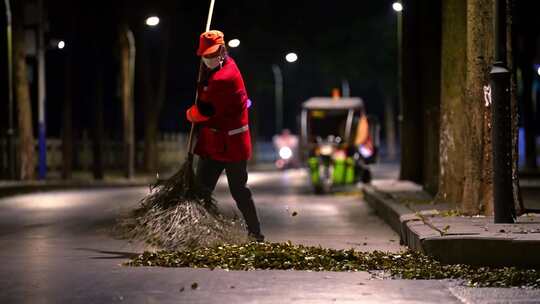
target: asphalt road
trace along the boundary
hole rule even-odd
[[[0,303],[277,303],[509,303],[540,303],[540,291],[515,289],[475,289],[460,287],[458,282],[390,280],[364,272],[350,273],[294,271],[232,271],[173,268],[136,268],[121,266],[127,259],[145,249],[145,245],[114,239],[110,234],[110,229],[118,215],[131,209],[147,192],[147,188],[124,188],[116,189],[35,193],[0,199]],[[398,236],[375,215],[355,192],[328,196],[311,195],[303,171],[290,171],[285,173],[274,172],[254,173],[250,175],[250,184],[253,190],[264,233],[269,241],[282,241],[339,248],[355,248],[359,250],[377,250],[400,251]],[[223,211],[229,213],[235,212],[234,204],[227,190],[225,182],[221,181],[217,191],[217,198]],[[191,285],[196,282],[199,287],[191,290]]]

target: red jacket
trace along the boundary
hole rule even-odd
[[[250,135],[248,127],[248,97],[240,71],[232,58],[227,57],[220,69],[208,73],[207,80],[199,86],[199,95],[198,108],[204,113],[203,108],[211,108],[210,119],[200,124],[198,140],[194,152],[199,156],[225,162],[234,162],[248,160],[251,156],[252,151]]]

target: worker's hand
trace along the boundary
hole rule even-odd
[[[198,123],[202,122],[207,121],[210,117],[202,115],[196,105],[192,105],[186,112],[186,116],[187,120],[193,123]]]

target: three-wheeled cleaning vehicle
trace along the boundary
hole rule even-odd
[[[302,148],[308,167],[310,181],[316,193],[320,194],[329,192],[342,186],[355,185],[358,181],[369,182],[371,177],[368,164],[375,162],[376,154],[365,157],[360,153],[361,149],[355,143],[359,122],[365,113],[363,101],[360,97],[346,98],[314,97],[302,103],[301,122],[301,132]],[[373,133],[379,125],[371,119],[370,134],[375,140],[375,152],[378,142],[378,134]]]

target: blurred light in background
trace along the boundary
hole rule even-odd
[[[57,45],[58,49],[64,49],[66,45],[65,41],[59,41]]]
[[[403,9],[403,5],[399,2],[395,2],[392,4],[392,8],[397,12],[401,12]]]
[[[537,72],[540,77],[540,67],[538,67]]]
[[[296,61],[297,61],[298,57],[296,53],[291,53],[293,52],[289,53],[285,56],[286,61],[292,63]]]
[[[293,153],[292,154],[292,150],[288,147],[283,147],[279,150],[279,154],[282,159],[287,160],[291,158]]]
[[[240,44],[240,40],[238,39],[233,39],[229,41],[228,44],[229,47],[234,48],[238,47]]]
[[[160,21],[159,17],[155,16],[151,16],[146,19],[146,24],[149,26],[153,26],[151,27],[157,26],[160,22]]]

